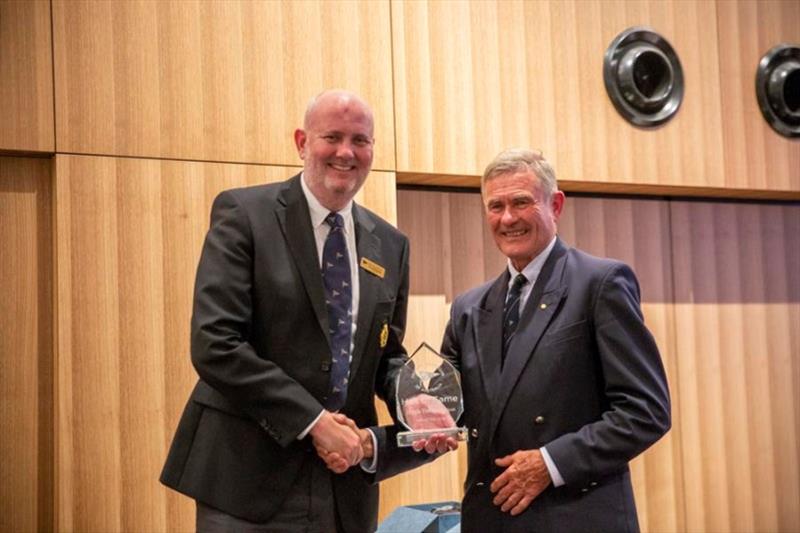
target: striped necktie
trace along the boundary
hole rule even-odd
[[[528,282],[527,278],[522,274],[518,274],[514,279],[513,283],[508,292],[503,313],[503,342],[502,357],[504,362],[506,353],[518,325],[519,317],[520,298],[523,286]]]

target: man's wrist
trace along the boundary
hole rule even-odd
[[[362,460],[360,465],[363,471],[367,473],[374,474],[377,469],[377,438],[371,429],[363,429],[359,431],[362,444],[362,450],[364,453],[364,459]]]
[[[374,438],[371,432],[367,429],[359,429],[359,434],[361,441],[362,448],[364,456],[364,459],[372,459],[374,455]]]
[[[545,447],[539,449],[551,480],[554,487],[559,487],[564,485],[565,483],[557,467]]]

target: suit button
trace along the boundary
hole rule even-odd
[[[590,490],[587,488],[582,488],[581,491],[582,493],[586,493]]]
[[[595,487],[599,484],[598,483],[593,481],[594,482],[590,482],[590,487]]]
[[[331,363],[327,361],[321,363],[321,370],[324,372],[329,372],[331,367]]]
[[[482,487],[486,484],[483,482],[477,482],[476,485],[478,487]]]
[[[540,415],[535,418],[534,421],[535,424],[540,425],[544,423],[545,422],[545,418],[544,417]]]
[[[478,438],[478,429],[476,428],[472,428],[470,432],[470,436],[473,438]]]

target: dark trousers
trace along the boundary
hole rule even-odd
[[[278,511],[266,523],[256,523],[232,516],[197,501],[196,528],[198,533],[330,533],[341,530],[335,508],[331,479],[331,472],[319,461],[311,460],[306,462]]]

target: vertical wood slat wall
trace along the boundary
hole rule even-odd
[[[328,2],[128,1],[98,2],[54,0],[55,90],[57,148],[63,152],[286,165],[298,164],[291,137],[310,97],[325,87],[347,87],[355,90],[372,104],[380,149],[376,151],[375,169],[394,169],[389,3],[351,1]]]
[[[35,531],[52,523],[54,441],[52,431],[54,397],[53,386],[53,266],[52,194],[50,162],[45,159],[0,157],[0,307],[0,419],[3,425],[0,445],[0,531]]]
[[[29,152],[54,152],[54,113],[53,108],[52,37],[50,26],[50,1],[0,0],[0,7],[0,82],[0,150],[17,150]]]
[[[793,2],[683,0],[679,2],[606,0],[506,1],[461,1],[443,2],[392,2],[398,172],[477,176],[496,153],[510,146],[537,146],[552,161],[562,180],[754,189],[795,190],[800,186],[800,146],[775,134],[762,118],[753,91],[754,71],[762,54],[780,42],[800,42],[800,4]],[[648,25],[671,42],[680,59],[685,79],[685,97],[676,118],[654,131],[634,128],[621,118],[607,98],[602,75],[602,53],[623,28]]]
[[[140,527],[191,530],[191,502],[158,486],[151,475],[163,456],[194,375],[186,356],[192,280],[213,189],[293,174],[298,163],[290,138],[309,96],[326,86],[347,86],[365,96],[376,110],[376,168],[360,201],[395,220],[395,172],[478,173],[493,152],[509,143],[539,146],[556,159],[560,177],[610,182],[722,185],[768,191],[800,190],[800,145],[778,138],[762,121],[751,94],[752,68],[760,54],[779,41],[800,41],[800,10],[797,2],[357,2],[286,2],[0,0],[0,147],[1,151],[57,153],[51,160],[0,157],[0,211],[5,293],[22,296],[5,303],[0,330],[0,367],[5,375],[21,376],[4,384],[1,399],[14,430],[0,435],[0,449],[15,459],[3,462],[0,529],[126,529]],[[610,39],[628,23],[653,25],[675,45],[694,82],[676,121],[653,133],[624,125],[606,100],[596,62]],[[660,504],[672,510],[679,495],[652,480],[679,476],[673,462],[656,459],[634,473],[646,475],[648,491],[637,493],[642,518],[656,530],[684,519],[653,512]],[[453,462],[464,472],[463,455],[430,466],[444,481],[441,487],[426,486],[414,473],[385,485],[381,514],[412,495],[428,502],[438,494],[451,494]],[[484,266],[441,274],[447,296],[497,271],[498,257],[474,252],[464,259]],[[450,237],[446,247],[427,256],[430,263],[471,249],[479,218],[457,226],[439,216],[436,221]],[[749,495],[760,509],[742,523],[762,524],[770,509],[786,509],[796,492],[762,490],[764,477],[756,472]],[[740,501],[705,512],[696,497],[685,520],[708,530],[739,524],[726,516]],[[409,338],[432,338],[434,302],[416,296],[411,306],[427,320],[410,326]],[[798,319],[794,310],[787,330],[771,328],[769,341],[798,354],[797,339],[785,333]],[[707,499],[721,481],[705,478],[699,493]],[[780,435],[772,438],[783,457],[792,446]],[[780,422],[789,416],[786,406],[770,404]],[[451,200],[452,209],[466,209],[474,200]],[[95,460],[105,466],[101,476],[88,471]],[[484,232],[481,248],[487,252],[495,246]],[[792,468],[774,475],[780,488]],[[717,72],[720,82],[705,80],[705,72]],[[776,524],[795,524],[790,513]],[[412,258],[427,248],[415,243]],[[89,504],[109,504],[102,513]],[[676,443],[662,453],[674,457]],[[764,401],[752,415],[764,415]],[[648,318],[664,312],[647,308]]]

